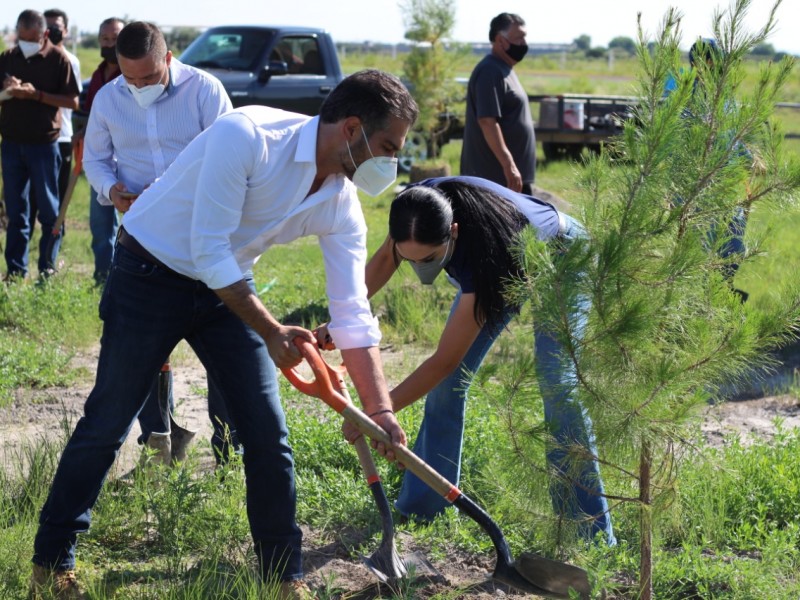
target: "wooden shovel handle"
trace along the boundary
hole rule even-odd
[[[293,385],[303,392],[321,399],[353,425],[363,434],[374,440],[384,443],[392,449],[400,462],[410,471],[449,502],[453,504],[462,494],[460,490],[431,467],[405,446],[392,444],[389,434],[338,391],[334,387],[330,376],[337,371],[328,365],[321,356],[317,348],[311,343],[299,337],[294,340],[303,357],[309,364],[316,378],[314,381],[305,380],[292,369],[281,369]]]

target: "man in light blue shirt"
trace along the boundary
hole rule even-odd
[[[133,21],[121,31],[117,40],[117,58],[122,75],[104,85],[94,98],[85,138],[84,169],[101,205],[113,205],[119,212],[126,213],[137,196],[161,176],[187,145],[221,115],[233,107],[221,83],[208,73],[181,63],[168,51],[163,35],[154,24]],[[181,458],[184,453],[182,438],[170,439],[165,407],[158,403],[158,376],[154,373],[151,391],[139,417],[142,434],[139,441],[161,452],[157,455],[166,463],[172,457]],[[225,440],[232,437],[223,399],[209,380],[209,413],[214,430],[212,441],[218,460],[227,454]]]

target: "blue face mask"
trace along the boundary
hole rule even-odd
[[[444,256],[440,261],[420,262],[409,261],[410,265],[417,275],[420,281],[424,285],[431,285],[438,275],[447,265],[451,259],[455,246],[451,243],[453,240],[452,235],[448,240]]]

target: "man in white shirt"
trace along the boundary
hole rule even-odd
[[[222,116],[187,147],[164,174],[136,200],[121,229],[116,254],[100,308],[104,326],[96,384],[86,403],[85,412],[65,449],[41,517],[35,544],[34,575],[74,580],[76,535],[89,527],[91,506],[140,406],[149,376],[182,338],[189,342],[221,389],[244,449],[249,521],[264,581],[280,580],[280,598],[308,598],[309,592],[302,582],[301,532],[296,523],[293,460],[283,411],[280,404],[275,366],[292,367],[301,361],[293,341],[297,336],[316,343],[313,333],[303,328],[283,325],[273,317],[254,292],[251,270],[257,258],[273,244],[284,244],[303,236],[317,236],[323,253],[331,318],[329,332],[340,351],[367,413],[390,434],[393,444],[405,444],[405,436],[393,412],[378,353],[380,332],[370,310],[365,282],[366,226],[356,193],[356,186],[373,195],[384,191],[396,177],[396,158],[419,111],[407,90],[396,77],[377,71],[362,71],[347,78],[332,91],[315,118],[260,106],[245,107]],[[393,459],[394,451],[380,444],[378,450]]]
[[[93,100],[85,139],[84,166],[89,182],[98,193],[97,200],[101,205],[113,205],[122,213],[127,212],[136,196],[160,177],[190,141],[233,107],[220,81],[205,72],[181,63],[168,51],[162,32],[153,24],[133,21],[121,30],[116,41],[117,58],[122,75],[102,86]],[[155,370],[151,379],[152,384],[148,398],[138,418],[142,432],[138,442],[156,450],[157,459],[167,463],[185,453],[180,437],[175,438],[175,449],[169,434],[168,408],[158,403],[158,374]],[[218,460],[227,455],[225,440],[231,437],[225,431],[231,428],[223,400],[209,379],[209,414],[214,430],[212,441]],[[147,103],[141,101],[143,90],[151,95]],[[174,400],[170,397],[168,401],[171,408]]]

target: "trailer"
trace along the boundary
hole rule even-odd
[[[572,159],[577,161],[585,148],[599,153],[601,145],[620,133],[625,122],[633,118],[637,101],[636,97],[609,95],[573,94],[561,95],[529,95],[529,101],[539,107],[532,106],[536,139],[541,143],[546,160]]]

